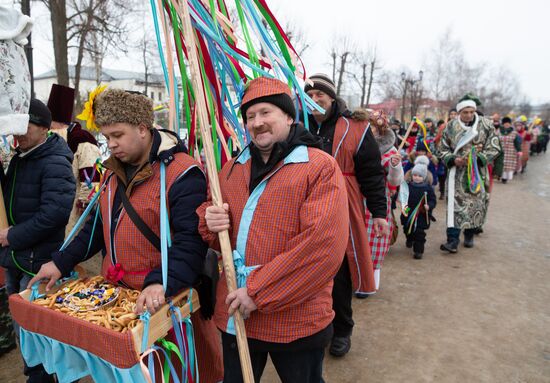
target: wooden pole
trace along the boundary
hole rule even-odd
[[[414,116],[407,130],[405,135],[402,140],[402,141],[397,150],[399,152],[400,152],[405,144],[408,137],[410,133],[415,122],[415,119]]]
[[[210,131],[207,127],[209,123],[205,96],[201,81],[201,75],[195,41],[195,36],[192,29],[187,0],[174,3],[182,22],[184,41],[188,55],[189,67],[195,95],[196,110],[206,159],[206,164],[213,204],[220,207],[223,203]],[[238,309],[233,315],[235,324],[237,341],[244,383],[253,383],[254,381],[243,317]],[[219,238],[228,291],[232,292],[237,289],[237,285],[229,233],[226,229],[225,231],[219,233]]]
[[[3,194],[3,193],[0,187],[0,229],[5,229],[9,227],[4,201]]]

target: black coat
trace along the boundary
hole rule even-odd
[[[28,271],[33,273],[37,272],[42,264],[51,260],[51,254],[59,248],[63,242],[65,233],[65,228],[68,222],[76,191],[76,187],[71,165],[73,155],[65,141],[56,134],[51,134],[44,143],[22,157],[19,151],[10,162],[6,177],[2,182],[4,199],[8,220],[11,227],[8,232],[9,247],[1,249],[1,265],[7,268],[17,268],[13,257],[21,267]]]
[[[427,197],[427,201],[430,208],[427,215],[423,206],[420,207],[416,227],[418,229],[428,229],[430,225],[430,221],[429,216],[432,216],[437,200],[433,187],[427,183],[416,184],[411,181],[407,183],[409,188],[408,206],[410,209],[409,216],[419,203],[426,193]],[[406,226],[408,217],[405,217],[402,213],[401,220],[402,225]],[[409,228],[405,227],[405,233]]]
[[[369,128],[354,157],[354,163],[356,178],[362,193],[366,200],[367,207],[374,218],[386,218],[387,210],[387,205],[385,187],[385,175],[384,170],[381,164],[381,156],[380,149],[372,132]],[[308,113],[308,118],[309,128],[313,135],[322,138],[323,142],[323,150],[332,156],[333,145],[338,143],[333,142],[337,122],[340,117],[352,118],[352,112],[347,109],[345,104],[341,99],[336,99],[332,104],[331,110],[328,118],[319,125],[312,115]]]

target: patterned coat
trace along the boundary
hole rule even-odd
[[[500,144],[491,121],[476,114],[474,126],[466,127],[457,119],[450,121],[443,133],[439,148],[440,155],[449,170],[447,181],[448,198],[447,213],[447,226],[464,229],[482,227],[486,217],[489,195],[489,176],[487,164],[501,153]],[[467,157],[473,146],[478,147],[477,155],[479,171],[483,186],[479,192],[474,193],[470,192],[467,186],[468,175],[466,166],[458,168],[453,165],[456,157]]]
[[[248,292],[258,307],[245,322],[247,337],[269,342],[286,343],[315,334],[330,325],[334,316],[331,296],[334,277],[340,267],[348,240],[349,221],[345,183],[337,164],[329,155],[320,150],[299,145],[265,177],[253,191],[249,190],[252,159],[248,147],[237,158],[227,162],[219,174],[223,201],[228,203],[231,225],[230,235],[239,287],[247,287]],[[217,303],[214,317],[216,324],[223,332],[234,333],[234,322],[228,316],[228,306],[224,303],[228,292],[224,273],[217,286]],[[214,247],[219,247],[216,235],[208,230],[204,216],[206,208],[212,203],[206,203],[197,210],[200,220],[199,229],[204,239]]]
[[[518,156],[517,154],[518,152],[516,142],[517,141],[518,133],[512,129],[507,134],[503,133],[503,129],[500,129],[498,134],[501,144],[504,155],[504,165],[503,172],[515,171],[517,167]]]

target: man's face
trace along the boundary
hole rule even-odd
[[[40,144],[46,140],[47,136],[48,129],[44,127],[29,122],[27,132],[25,135],[16,135],[15,138],[17,140],[19,148],[23,151],[26,151]]]
[[[428,130],[431,130],[433,127],[433,123],[432,121],[429,121],[425,122],[425,125]]]
[[[263,153],[270,153],[275,143],[283,141],[287,138],[294,119],[284,112],[278,107],[270,103],[260,102],[249,107],[246,112],[246,117],[247,121],[246,126],[256,147]]]
[[[117,123],[109,125],[105,125],[100,128],[101,132],[106,138],[108,147],[112,155],[125,163],[133,165],[139,165],[145,153],[148,149],[149,142],[148,137],[151,134],[145,125],[134,126],[127,123]]]
[[[456,118],[457,114],[457,112],[455,111],[451,111],[449,114],[449,119],[452,120]]]
[[[465,123],[469,123],[473,121],[474,119],[475,113],[475,109],[471,107],[465,107],[467,108],[463,108],[459,113],[459,117],[461,121]]]
[[[503,125],[504,128],[507,129],[508,129],[512,126],[511,123],[507,122],[506,121]]]
[[[308,96],[321,107],[325,110],[324,115],[315,109],[313,110],[312,114],[317,118],[324,116],[326,118],[331,109],[332,103],[335,100],[322,91],[314,89],[307,91]]]

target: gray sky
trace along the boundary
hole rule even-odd
[[[534,103],[550,102],[550,25],[550,0],[485,0],[453,2],[445,0],[278,0],[266,0],[283,27],[289,21],[304,31],[311,46],[302,57],[306,66],[307,73],[330,72],[328,49],[334,36],[345,34],[361,48],[376,44],[378,53],[385,69],[396,69],[407,65],[415,74],[421,67],[424,57],[446,29],[451,27],[454,37],[461,41],[469,64],[488,63],[495,67],[504,64],[517,74],[524,94]],[[32,2],[36,18],[33,41],[34,49],[35,73],[40,74],[54,67],[53,54],[51,46],[51,29],[49,16],[40,9],[40,2]],[[111,68],[141,71],[140,62],[130,66],[125,60],[106,60],[105,65]],[[8,5],[13,4],[13,0],[0,0],[0,4]]]
[[[267,1],[283,27],[287,19],[302,28],[312,46],[302,57],[309,75],[320,71],[329,73],[329,47],[334,35],[347,34],[360,48],[375,44],[385,69],[397,69],[405,65],[416,74],[421,67],[424,57],[447,28],[451,27],[454,37],[461,41],[468,63],[489,63],[495,66],[505,64],[518,75],[523,92],[535,103],[550,101],[550,0],[500,0],[465,0],[452,2],[447,0],[293,0]]]

